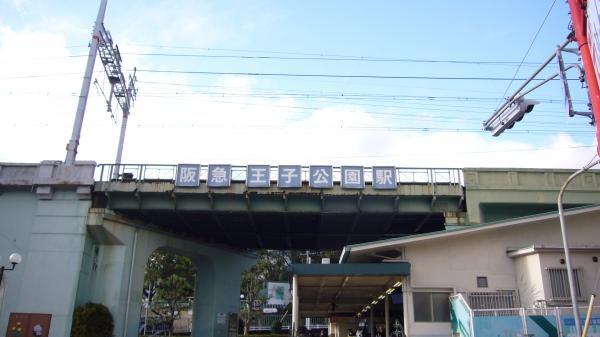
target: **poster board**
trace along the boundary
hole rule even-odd
[[[27,336],[42,337],[48,337],[51,323],[51,314],[33,313],[11,313],[10,315],[6,333],[6,337],[23,337]]]

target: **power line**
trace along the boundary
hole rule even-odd
[[[324,129],[330,129],[334,128],[339,131],[350,131],[354,132],[358,131],[373,132],[441,132],[459,133],[463,132],[470,133],[484,133],[482,129],[468,128],[436,127],[397,127],[387,126],[359,125],[357,126],[342,126],[338,127],[330,126],[317,127],[309,129],[308,131],[316,131],[320,132]],[[236,126],[231,124],[213,125],[203,123],[197,124],[192,123],[188,124],[136,124],[135,127],[140,128],[152,127],[159,128],[171,127],[188,128],[204,128],[222,126],[233,128],[237,127],[245,129],[275,129],[280,130],[288,128],[293,130],[294,126],[284,125],[260,125],[256,124],[252,125],[245,124]],[[531,136],[539,136],[552,134],[556,134],[560,130],[544,129],[524,129],[520,130],[512,130],[511,133],[524,134]],[[595,131],[577,131],[567,130],[569,131],[561,131],[566,134],[577,135],[593,135]]]
[[[121,53],[124,55],[148,56],[167,57],[200,58],[238,59],[261,60],[288,60],[311,61],[344,61],[377,62],[431,63],[443,63],[454,64],[477,65],[504,66],[510,66],[519,65],[519,62],[505,61],[485,61],[463,60],[424,59],[396,58],[353,57],[349,56],[337,57],[322,57],[324,56],[302,57],[269,56],[261,55],[229,55],[191,54],[169,53],[153,53],[131,52],[129,53]],[[535,66],[540,63],[532,63],[531,66]]]
[[[157,94],[168,94],[176,96],[197,95],[209,95],[221,97],[253,97],[274,99],[289,98],[293,98],[297,100],[324,99],[334,101],[350,101],[354,104],[387,107],[395,107],[399,105],[389,105],[356,103],[362,101],[373,102],[404,103],[453,108],[468,108],[485,110],[486,114],[490,106],[472,105],[435,104],[430,102],[448,102],[475,103],[482,103],[489,102],[489,100],[480,100],[473,98],[469,100],[463,99],[456,100],[446,99],[438,99],[432,96],[391,95],[346,94],[340,93],[330,93],[314,94],[276,91],[272,92],[260,92],[238,93],[222,91],[202,91],[198,90],[182,91],[166,91],[162,90]],[[548,100],[538,99],[547,103],[564,103],[557,100]],[[146,93],[154,94],[158,93],[147,89]],[[416,102],[427,102],[425,103],[414,103]],[[578,102],[583,104],[585,102]]]
[[[400,119],[400,117],[414,116],[411,118],[406,118],[412,121],[432,121],[429,119],[443,118],[448,119],[451,121],[460,121],[462,118],[455,116],[448,116],[450,117],[432,115],[426,116],[416,114],[402,113],[401,114],[388,112],[364,111],[360,111],[360,112],[371,115],[388,116],[389,119]],[[302,106],[294,106],[275,104],[254,103],[234,101],[216,100],[202,99],[203,102],[208,102],[226,104],[230,104],[248,106],[257,106],[295,110],[312,111],[318,110],[319,108]],[[540,122],[535,125],[555,125],[561,127],[554,129],[542,129],[546,132],[582,132],[588,133],[592,131],[577,129],[566,130],[565,127],[566,127],[565,123]],[[144,95],[144,97],[157,98],[169,98],[173,96],[148,95]],[[431,111],[437,109],[417,108],[408,108],[410,109]],[[479,128],[473,129],[470,131],[483,131]],[[444,110],[442,111],[454,112],[458,112],[455,110]],[[450,129],[453,131],[464,131],[461,129]],[[391,126],[389,127],[381,127],[384,128],[396,128]],[[569,126],[572,127],[582,127],[578,125],[576,126]],[[478,124],[482,120],[477,119]],[[526,130],[529,131],[538,131],[537,130]]]
[[[593,145],[579,145],[581,146],[558,147],[546,147],[526,149],[498,150],[474,151],[453,151],[452,154],[478,154],[501,153],[507,153],[530,152],[545,151],[568,150],[575,149],[592,148],[596,147]],[[404,156],[408,154],[403,152],[402,153],[394,154],[366,155],[344,156],[330,156],[330,158],[340,159],[353,158],[376,158],[389,157]],[[421,151],[414,153],[408,153],[412,156],[420,156],[418,155],[426,156],[430,156],[432,153],[422,153]],[[444,150],[444,154],[448,154],[448,152]]]
[[[542,22],[534,36],[530,44],[514,74],[513,77],[507,86],[504,93],[503,93],[502,97],[505,97],[508,91],[512,84],[516,79],[516,77],[521,67],[528,55],[538,36],[552,10],[553,9],[556,2],[556,0],[554,0],[544,18]],[[501,103],[500,103],[496,109],[497,110]]]
[[[410,100],[449,101],[478,102],[486,102],[490,101],[494,102],[502,100],[497,97],[456,96],[422,95],[383,94],[354,92],[311,90],[301,90],[297,89],[293,90],[287,89],[273,88],[253,87],[252,91],[263,93],[272,93],[285,95],[308,96],[312,95],[321,97],[325,96],[354,97],[385,98],[395,100]],[[154,84],[166,86],[176,86],[196,88],[197,87],[203,88],[236,89],[248,89],[247,87],[235,86],[207,85],[177,82],[137,81],[143,84]],[[564,100],[548,98],[536,97],[536,100],[546,103],[555,103],[564,104]],[[587,104],[587,100],[573,100],[573,102]]]
[[[261,76],[284,77],[314,77],[337,78],[348,78],[371,79],[406,79],[429,80],[471,80],[494,81],[508,81],[515,80],[512,78],[498,77],[464,77],[420,76],[380,75],[359,75],[337,74],[309,74],[287,73],[271,73],[249,72],[227,72],[205,71],[177,70],[142,69],[138,69],[137,72],[156,73],[187,74],[200,75],[223,75],[246,76]],[[567,79],[574,81],[579,81],[579,79]],[[527,80],[525,78],[516,80]],[[559,79],[553,79],[558,81]]]
[[[39,74],[30,74],[24,75],[8,76],[0,77],[0,81],[1,80],[26,79],[35,78],[56,77],[63,76],[72,76],[77,75],[81,76],[81,72],[70,72],[66,73],[61,73]],[[94,74],[103,73],[103,71],[94,71]]]
[[[224,52],[253,53],[288,55],[294,55],[305,56],[309,58],[319,59],[321,58],[326,59],[330,58],[335,59],[347,60],[386,61],[442,63],[489,64],[497,64],[516,65],[520,63],[516,61],[488,61],[466,60],[447,60],[425,59],[416,59],[374,56],[365,56],[319,53],[296,52],[286,51],[260,50],[248,49],[207,48],[184,46],[155,45],[149,44],[128,44],[132,46],[136,46],[153,48],[172,49],[197,50],[203,50],[207,52],[215,51]],[[199,54],[181,54],[159,53],[146,53],[149,54],[154,54],[162,56],[193,55]],[[523,64],[534,66],[540,65],[540,62],[524,62]],[[235,57],[246,58],[245,55],[232,55],[231,57]],[[216,55],[208,57],[221,57],[220,55]]]
[[[323,129],[331,130],[334,127],[337,131],[350,132],[408,132],[429,133],[433,132],[456,133],[484,133],[482,129],[467,128],[435,127],[401,127],[359,125],[355,126],[343,126],[339,127],[331,126],[326,126],[311,128],[305,131],[322,132]],[[204,129],[212,127],[240,128],[244,130],[255,129],[292,130],[296,127],[288,125],[252,125],[244,124],[237,125],[227,124],[213,125],[202,123],[197,124],[192,123],[188,124],[136,124],[131,126],[137,128],[202,128]],[[522,130],[512,130],[511,134],[526,134],[529,136],[545,136],[555,134],[559,132],[571,135],[593,135],[594,131],[551,130],[553,129],[524,129]],[[36,125],[28,123],[28,127],[37,127],[46,128],[52,125],[50,123],[41,123]],[[7,126],[14,127],[19,127],[19,124],[14,123]],[[97,123],[91,125],[100,126]]]
[[[440,105],[424,103],[409,103],[412,105],[401,105],[369,104],[357,102],[343,102],[335,101],[329,103],[337,104],[341,104],[353,106],[369,106],[402,109],[415,110],[448,112],[451,113],[464,112],[482,114],[487,114],[487,108],[481,107],[482,110],[466,110],[465,108],[449,109],[443,109],[448,105]],[[253,106],[263,106],[276,108],[295,109],[312,111],[320,109],[317,107],[310,107],[294,105],[287,105],[247,102],[231,100],[220,100],[206,99],[202,96],[199,96],[198,99],[207,102]],[[166,98],[171,99],[176,98],[191,97],[191,95],[185,95],[169,93],[153,93],[145,90],[143,97],[156,98]],[[398,113],[386,113],[371,111],[364,111],[365,113],[377,115],[385,115],[398,116]],[[299,98],[293,98],[298,101],[306,101],[310,102],[323,103],[323,100],[314,100]],[[538,112],[555,113],[557,118],[563,118],[558,115],[559,111],[544,111],[538,110],[536,116],[542,116]],[[218,97],[235,96],[235,94],[228,95],[217,93],[213,93],[212,97]],[[286,98],[285,96],[279,97],[259,96],[262,98],[269,98],[273,99],[282,98]],[[455,120],[462,120],[459,117],[451,116]],[[238,97],[254,97],[242,95]],[[197,95],[203,95],[202,93],[194,93]],[[565,123],[558,123],[558,125],[565,125]],[[477,119],[479,123],[483,119]],[[429,116],[435,118],[433,114]],[[427,107],[432,105],[435,107]],[[545,122],[539,122],[543,124]]]

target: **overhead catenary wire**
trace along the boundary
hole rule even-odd
[[[309,129],[302,129],[308,131],[322,132],[323,129],[345,131],[357,132],[361,131],[368,132],[453,132],[484,133],[484,131],[478,128],[456,127],[433,127],[417,126],[413,127],[386,125],[372,125],[360,124],[356,125],[331,124],[315,126]],[[203,122],[191,123],[170,123],[142,124],[139,123],[132,126],[139,128],[199,128],[204,129],[209,128],[220,127],[233,129],[240,128],[246,130],[255,129],[292,130],[297,128],[297,125],[275,124],[247,124],[249,123],[240,124],[228,123],[214,124]],[[512,130],[511,133],[520,134],[525,134],[533,136],[556,134],[558,130],[545,128],[543,129],[524,129]],[[595,131],[573,130],[566,130],[562,133],[573,135],[593,135]]]
[[[452,151],[451,154],[478,154],[501,153],[517,153],[521,152],[526,153],[542,151],[553,151],[594,148],[594,145],[577,145],[579,146],[557,147],[544,147],[524,149],[491,150],[481,151]],[[366,155],[340,156],[328,156],[331,158],[340,159],[363,158],[374,158],[395,157],[401,155],[407,155],[403,152],[400,154],[388,154]],[[411,152],[410,155],[413,156],[431,156],[431,153]],[[448,154],[448,152],[444,150],[444,154]]]
[[[302,74],[298,73],[281,73],[259,72],[236,72],[214,71],[181,70],[169,69],[137,69],[138,72],[145,73],[162,73],[177,74],[200,75],[221,75],[244,76],[258,76],[281,77],[310,77],[337,78],[373,79],[381,79],[385,80],[396,79],[401,79],[405,80],[409,79],[418,80],[456,80],[479,81],[500,81],[527,80],[524,78],[520,79],[516,79],[504,77],[463,76],[425,76],[393,75],[342,74],[332,74],[306,73]],[[569,81],[579,81],[579,78],[570,78]],[[559,82],[559,79],[554,80]]]
[[[181,46],[146,44],[140,44],[130,43],[129,46],[165,49],[194,50],[202,50],[206,52],[214,52],[212,51],[223,52],[264,54],[287,55],[292,55],[308,57],[312,57],[316,59],[322,58],[327,59],[327,58],[349,60],[386,61],[409,62],[441,63],[490,64],[499,64],[516,65],[522,63],[526,65],[537,66],[541,62],[528,62],[491,60],[463,60],[441,59],[402,58],[398,57],[371,56],[359,55],[349,55],[325,53],[315,53],[291,51],[281,51],[253,49],[210,48],[203,47]],[[155,53],[158,54],[165,54],[165,56],[177,56],[177,53]],[[247,55],[230,55],[243,57]],[[191,55],[189,54],[180,54],[183,55]],[[219,55],[214,56],[219,57]]]
[[[279,94],[277,90],[275,93],[235,93],[223,91],[201,91],[195,90],[182,92],[178,91],[152,90],[152,86],[147,88],[142,96],[148,97],[170,99],[179,99],[192,96],[229,98],[233,99],[244,98],[253,98],[274,100],[291,98],[297,101],[316,103],[321,106],[305,108],[313,110],[322,109],[332,105],[336,107],[343,106],[359,106],[402,109],[402,116],[423,116],[415,114],[405,114],[406,110],[420,110],[445,113],[456,113],[456,112],[482,115],[487,114],[489,107],[478,105],[465,105],[464,104],[477,102],[477,98],[462,97],[458,99],[463,105],[449,104],[437,104],[432,102],[440,101],[436,97],[428,96],[411,96],[399,95],[389,96],[393,99],[382,99],[372,98],[367,94],[367,98],[361,98],[360,94],[323,95],[287,92]],[[0,96],[27,95],[33,95],[56,98],[56,92],[46,91],[28,91],[11,91],[4,93],[0,92]],[[562,111],[536,110],[536,116],[542,116],[554,118],[564,118]],[[448,116],[432,114],[428,118],[442,118],[447,119],[481,121],[480,117],[467,118],[456,116]],[[375,111],[367,111],[374,115],[400,115],[397,113],[379,113]],[[63,92],[62,94],[72,97],[78,94],[75,92]],[[369,102],[385,102],[388,104],[374,104]],[[261,104],[265,106],[282,106],[270,104]],[[552,103],[557,101],[549,99],[546,103]],[[558,125],[565,125],[565,123],[547,123]],[[540,121],[535,124],[547,124],[546,122]],[[250,101],[247,105],[254,105]]]
[[[505,97],[513,82],[515,81],[519,71],[524,63],[539,34],[542,29],[556,2],[556,0],[554,0],[552,3],[543,20],[535,34],[526,51],[513,76],[513,78],[508,84],[502,96],[503,97]],[[500,105],[500,103],[496,109],[497,110]]]
[[[519,62],[509,61],[486,61],[466,60],[432,59],[402,58],[387,58],[343,56],[339,57],[311,56],[303,56],[289,57],[279,56],[257,55],[234,55],[220,54],[216,55],[206,54],[194,54],[146,52],[124,52],[123,55],[147,56],[156,57],[198,58],[231,59],[264,60],[282,60],[305,61],[328,61],[377,62],[400,63],[446,63],[451,64],[497,66],[514,66],[520,64]],[[538,63],[532,63],[527,66],[534,66]]]
[[[256,98],[275,99],[292,98],[295,100],[317,102],[333,102],[341,104],[383,107],[409,107],[401,104],[411,104],[411,107],[418,106],[423,106],[444,107],[450,109],[439,109],[443,111],[453,111],[459,108],[466,112],[478,112],[485,113],[489,110],[489,106],[473,105],[437,104],[435,99],[431,97],[425,97],[419,98],[415,96],[403,98],[400,95],[380,98],[368,96],[364,97],[359,95],[346,95],[342,94],[334,95],[328,94],[324,95],[295,93],[260,93],[241,93],[222,91],[202,91],[198,90],[184,91],[165,91],[161,90],[157,91],[147,90],[146,94],[171,95],[174,97],[191,96],[209,96],[239,98]],[[374,104],[360,103],[363,102],[374,102],[395,103],[397,104]],[[462,108],[475,109],[479,110],[465,110]],[[471,102],[476,103],[475,98]],[[350,103],[344,102],[349,101]]]
[[[300,110],[313,111],[326,108],[327,107],[320,107],[322,108],[297,105],[290,105],[274,104],[263,102],[254,102],[218,99],[207,99],[203,97],[197,97],[193,100],[199,100],[203,102],[229,104],[241,105],[246,106],[260,106],[272,108],[278,108],[296,110]],[[471,111],[463,109],[448,109],[413,106],[403,106],[398,105],[389,107],[394,108],[403,108],[406,110],[411,110],[434,111],[454,113],[459,112],[479,113],[483,114],[486,112],[480,111]],[[145,94],[141,97],[171,99],[178,96],[176,95],[152,94]],[[389,112],[367,111],[361,111],[367,114],[378,115],[398,116],[400,113]],[[434,114],[429,116],[422,116],[425,121],[425,117],[430,118],[436,118]],[[461,120],[460,116],[453,116],[453,120]],[[566,123],[560,123],[556,124],[564,127]],[[179,99],[186,97],[186,95],[183,97],[179,96]],[[407,115],[405,111],[401,114]],[[357,105],[356,103],[348,105]],[[480,122],[481,118],[476,120]],[[223,96],[217,95],[218,98]]]

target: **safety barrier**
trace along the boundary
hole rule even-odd
[[[115,181],[137,181],[141,182],[148,181],[154,182],[161,181],[169,181],[174,182],[176,177],[177,165],[159,164],[99,164],[95,176],[96,181],[102,182]],[[401,184],[411,183],[428,184],[452,185],[463,186],[463,173],[461,169],[453,168],[407,168],[397,167],[396,172],[397,182]],[[231,180],[234,182],[245,182],[247,175],[247,166],[231,166]],[[372,182],[373,178],[373,172],[372,167],[364,167],[364,181],[368,183]],[[340,182],[341,178],[341,167],[333,167],[333,182]],[[206,181],[208,173],[208,165],[201,165],[200,172],[200,181]],[[302,166],[302,177],[303,181],[309,181],[309,166]],[[270,176],[274,182],[273,178],[277,176],[278,166],[270,166]]]

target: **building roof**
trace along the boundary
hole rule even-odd
[[[292,264],[291,269],[298,284],[299,309],[302,314],[309,317],[321,317],[333,315],[338,316],[354,316],[370,304],[374,305],[382,300],[386,294],[390,294],[401,285],[402,276],[410,275],[410,265],[407,261],[397,263],[359,263],[337,264]]]
[[[378,251],[387,249],[390,250],[414,243],[465,235],[511,227],[520,226],[542,221],[558,218],[558,212],[548,212],[529,216],[494,222],[465,226],[462,228],[448,230],[388,239],[364,243],[345,246],[340,257],[340,264],[346,263],[352,253]],[[570,216],[589,213],[600,213],[600,205],[573,208],[565,211],[565,216]]]

